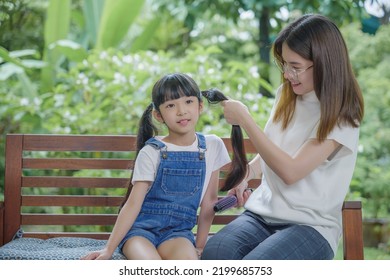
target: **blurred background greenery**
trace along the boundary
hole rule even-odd
[[[158,78],[169,72],[187,72],[196,80],[202,89],[217,87],[230,97],[243,101],[261,126],[265,125],[273,100],[274,92],[280,81],[280,74],[270,58],[270,47],[275,36],[288,22],[304,13],[321,13],[333,19],[341,29],[348,46],[352,63],[365,98],[366,114],[361,127],[359,155],[348,199],[362,200],[366,243],[378,258],[386,258],[389,252],[390,182],[390,0],[313,0],[309,1],[269,0],[112,0],[0,0],[0,200],[4,200],[4,154],[5,134],[12,133],[94,134],[136,134],[139,117],[150,101],[151,87]],[[225,136],[230,135],[230,127],[223,119],[220,106],[208,106],[199,123],[199,131]]]

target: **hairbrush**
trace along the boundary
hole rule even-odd
[[[214,206],[214,211],[217,212],[223,211],[236,206],[238,201],[237,202],[237,197],[234,195],[229,195],[217,201]]]

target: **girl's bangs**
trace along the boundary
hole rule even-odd
[[[174,86],[176,87],[166,88],[164,93],[162,93],[163,102],[178,99],[185,96],[191,96],[190,92],[186,92],[179,87],[178,86]]]
[[[194,96],[201,100],[201,96],[200,91],[198,87],[194,81],[189,77],[183,74],[173,74],[165,77],[158,82],[155,86],[153,90],[153,102],[157,108],[162,104],[167,101],[178,99],[182,97],[188,96]]]
[[[200,94],[197,90],[189,86],[187,87],[183,87],[183,85],[176,85],[170,84],[170,85],[166,87],[162,87],[160,91],[159,90],[159,95],[158,99],[162,102],[159,104],[161,104],[167,101],[178,99],[185,96],[189,97],[190,96],[194,96],[199,98],[199,94]]]

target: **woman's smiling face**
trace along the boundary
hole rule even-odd
[[[283,75],[290,83],[292,87],[295,94],[299,95],[303,95],[310,92],[314,90],[313,75],[313,62],[302,57],[298,54],[290,49],[286,43],[283,43],[282,48],[282,55],[284,63]]]

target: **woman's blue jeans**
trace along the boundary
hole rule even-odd
[[[202,259],[207,260],[221,260],[225,259],[236,260],[320,260],[333,259],[334,254],[329,244],[323,236],[317,231],[311,227],[303,225],[291,224],[269,224],[259,216],[246,210],[245,212],[209,239],[202,254]]]

